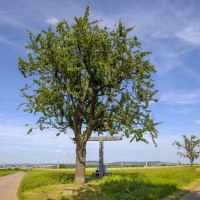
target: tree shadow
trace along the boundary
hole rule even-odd
[[[137,173],[125,173],[122,175],[114,175],[105,177],[101,180],[96,180],[88,181],[88,183],[78,189],[74,195],[69,198],[67,197],[63,197],[63,200],[73,199],[76,200],[89,200],[87,199],[96,200],[156,200],[161,199],[174,192],[178,190],[176,186],[177,185],[163,183],[157,184],[150,182],[144,175]]]

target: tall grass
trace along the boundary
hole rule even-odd
[[[200,174],[195,168],[185,167],[178,168],[168,168],[128,169],[121,170],[117,169],[109,169],[114,173],[110,176],[107,176],[100,180],[93,180],[90,176],[94,169],[87,169],[87,176],[88,182],[84,185],[80,187],[80,186],[73,185],[74,174],[74,170],[34,170],[28,171],[24,177],[20,186],[19,193],[20,200],[65,200],[69,199],[84,200],[94,200],[92,199],[101,200],[155,200],[160,199],[168,195],[177,190],[181,190],[185,186],[200,178]],[[76,195],[72,196],[64,195],[63,190],[72,187],[76,189]]]
[[[3,176],[7,175],[18,172],[20,170],[14,169],[0,169],[0,177]]]
[[[36,170],[32,169],[34,170],[29,170],[24,176],[22,182],[20,186],[19,191],[21,193],[25,191],[32,190],[32,189],[44,186],[51,185],[66,183],[68,183],[72,182],[74,178],[74,174],[70,172],[69,173],[65,171],[57,170]]]
[[[105,178],[101,180],[96,190],[88,193],[91,193],[91,198],[95,199],[98,198],[99,192],[102,193],[107,199],[112,200],[118,199],[129,200],[154,200],[159,199],[168,195],[177,190],[182,188],[195,180],[200,177],[200,174],[196,172],[195,168],[163,168],[159,169],[155,169],[135,170],[131,170],[113,171],[113,175],[109,177],[105,177]],[[80,193],[76,199],[89,199],[87,194],[80,191]]]

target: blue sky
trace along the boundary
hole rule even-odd
[[[90,18],[101,20],[101,25],[106,25],[111,28],[121,19],[129,26],[135,26],[135,32],[142,44],[144,50],[153,52],[150,58],[156,67],[157,71],[155,78],[158,91],[159,103],[151,106],[155,117],[159,121],[165,122],[158,127],[159,132],[159,136],[157,140],[158,147],[157,148],[151,143],[147,145],[141,142],[137,143],[131,143],[126,138],[122,141],[112,142],[105,142],[105,162],[120,161],[139,161],[158,160],[170,162],[175,162],[179,160],[187,164],[187,159],[181,159],[176,155],[177,149],[171,146],[174,140],[180,140],[182,134],[190,135],[193,134],[200,136],[200,11],[200,2],[197,0],[161,0],[154,0],[150,1],[144,0],[127,0],[121,1],[115,0],[98,0],[94,1],[76,0],[59,0],[55,1],[51,0],[36,0],[32,1],[20,0],[10,1],[0,0],[0,103],[0,163],[18,163],[27,162],[31,163],[50,162],[55,162],[74,163],[75,159],[75,146],[67,135],[63,135],[56,137],[53,130],[44,132],[36,131],[27,137],[26,133],[27,129],[24,124],[34,122],[34,117],[20,110],[15,110],[23,100],[20,96],[19,90],[23,87],[25,81],[17,69],[17,56],[26,56],[26,52],[24,47],[27,41],[27,36],[26,29],[30,29],[35,33],[47,28],[49,23],[55,26],[59,20],[65,19],[71,23],[73,23],[74,16],[79,16],[83,15],[86,5],[90,5]],[[87,160],[98,160],[98,142],[89,142],[87,146]],[[196,162],[200,162],[199,158]]]

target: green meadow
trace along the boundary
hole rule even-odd
[[[20,170],[16,169],[0,169],[0,177],[3,176],[7,175],[18,172]]]
[[[19,200],[73,200],[71,199],[80,200],[151,200],[161,199],[177,191],[185,191],[186,186],[199,179],[200,177],[200,172],[194,167],[152,167],[147,168],[142,168],[138,169],[132,168],[126,168],[122,169],[118,168],[109,168],[113,175],[106,176],[100,180],[91,178],[91,173],[95,170],[91,168],[86,169],[87,182],[82,185],[77,185],[73,183],[74,175],[74,169],[62,169],[58,170],[54,169],[34,169],[27,171],[22,181],[18,192]]]

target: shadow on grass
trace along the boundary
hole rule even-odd
[[[156,200],[161,199],[166,196],[173,193],[173,192],[178,190],[175,185],[162,183],[163,184],[156,184],[152,183],[143,175],[136,173],[131,173],[133,174],[114,175],[107,177],[105,177],[101,180],[96,180],[96,184],[95,186],[94,181],[92,182],[88,181],[86,185],[79,188],[74,196],[69,198],[67,197],[63,197],[62,200],[67,200],[71,199],[78,200]]]

